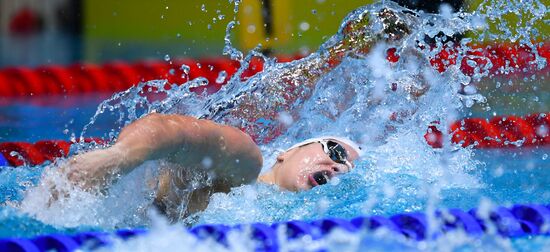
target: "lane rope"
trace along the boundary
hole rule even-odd
[[[540,113],[523,116],[498,116],[490,119],[478,118],[467,118],[453,123],[449,126],[451,137],[450,142],[464,147],[472,145],[476,148],[505,148],[530,147],[550,145],[550,113]],[[43,140],[34,143],[22,142],[8,142],[0,143],[0,154],[7,161],[7,166],[36,165],[40,165],[47,161],[52,162],[57,158],[68,156],[70,146],[74,143],[63,140]],[[443,133],[438,129],[439,124],[435,123],[429,126],[425,135],[426,143],[434,148],[442,148],[445,141]],[[95,141],[100,144],[105,142],[98,138],[89,138],[85,142]],[[2,163],[2,159],[0,159],[0,166]]]
[[[13,67],[0,70],[0,97],[13,98],[46,95],[66,95],[105,92],[109,93],[123,91],[141,82],[159,79],[165,79],[172,84],[181,84],[198,77],[205,77],[209,82],[208,91],[212,93],[218,90],[236,71],[241,63],[224,58],[208,58],[199,60],[187,59],[181,59],[168,61],[152,60],[133,63],[119,62],[112,62],[101,65],[87,64],[75,64],[67,67],[56,65],[50,65],[32,69],[25,67]],[[450,65],[454,65],[460,60],[460,67],[463,72],[470,76],[486,71],[489,78],[502,74],[506,75],[531,73],[539,71],[548,71],[550,56],[550,43],[539,43],[536,47],[539,59],[530,47],[514,44],[496,44],[472,47],[464,56],[459,59],[460,49],[456,47],[445,48],[429,59],[433,67],[443,73]],[[254,57],[248,68],[241,77],[245,79],[263,70],[263,61]],[[395,48],[390,48],[387,52],[387,60],[394,63],[398,62],[400,58]],[[279,62],[286,62],[301,58],[300,55],[278,57]],[[225,71],[228,75],[222,83],[215,83],[221,71]],[[543,69],[539,69],[538,63],[541,59],[547,61]],[[186,74],[181,65],[185,65],[191,70]]]
[[[279,251],[282,242],[307,238],[313,240],[325,239],[335,228],[350,233],[360,234],[366,231],[374,231],[383,228],[397,236],[413,241],[433,240],[453,231],[461,230],[471,237],[478,238],[486,234],[494,234],[509,238],[514,238],[538,236],[546,236],[550,234],[547,226],[550,221],[550,205],[532,204],[526,204],[509,207],[497,206],[482,213],[476,208],[466,211],[455,208],[435,211],[436,229],[428,225],[428,217],[425,213],[417,212],[400,213],[389,217],[379,216],[357,217],[350,220],[338,218],[328,218],[311,221],[292,220],[285,222],[270,224],[261,223],[241,224],[232,226],[217,224],[196,226],[182,231],[192,235],[201,240],[213,239],[220,244],[229,248],[229,233],[234,232],[241,232],[242,236],[252,240],[256,251]],[[131,238],[147,235],[149,231],[144,229],[123,229],[113,233],[101,232],[83,232],[75,234],[53,234],[43,235],[32,238],[8,238],[0,239],[0,251],[22,251],[26,252],[51,251],[74,251],[84,246],[88,249],[92,249],[112,245],[116,239],[127,240]]]

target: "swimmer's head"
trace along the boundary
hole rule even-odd
[[[272,169],[259,178],[260,181],[271,184],[275,184],[290,191],[307,190],[317,186],[325,184],[336,175],[348,172],[354,167],[353,162],[359,157],[362,150],[358,145],[348,139],[336,137],[324,137],[306,140],[291,147],[279,155]]]

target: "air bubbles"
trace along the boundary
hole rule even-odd
[[[542,160],[547,160],[548,158],[548,153],[547,155],[546,153],[542,155]]]

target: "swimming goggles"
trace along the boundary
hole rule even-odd
[[[352,167],[350,162],[347,159],[348,157],[346,149],[339,143],[335,141],[329,140],[321,140],[317,142],[322,145],[322,147],[324,152],[329,156],[331,160],[337,163],[346,165],[350,168]]]
[[[351,169],[352,165],[347,159],[348,156],[346,150],[342,145],[337,142],[330,140],[321,140],[317,142],[322,145],[323,150],[330,158],[333,161],[340,164],[344,164]],[[318,185],[323,185],[327,183],[331,178],[333,174],[328,171],[319,171],[312,174],[313,179],[315,180]]]

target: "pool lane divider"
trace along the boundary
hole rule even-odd
[[[125,90],[141,82],[161,79],[173,84],[181,84],[198,77],[205,77],[209,82],[209,86],[195,88],[199,92],[205,91],[212,93],[220,89],[240,67],[240,63],[229,59],[221,58],[208,58],[197,60],[186,58],[167,61],[155,60],[145,60],[132,63],[118,61],[99,65],[86,63],[67,66],[53,65],[42,66],[34,69],[26,67],[11,67],[0,70],[0,97],[11,98],[19,98],[46,95],[68,95],[98,93],[111,93]],[[263,62],[258,58],[253,58],[248,69],[243,72],[240,78],[245,79],[263,70]],[[287,62],[303,57],[300,55],[277,57],[279,62]],[[220,82],[218,76],[225,70],[226,78]]]
[[[464,147],[468,146],[472,146],[476,148],[501,148],[532,147],[550,145],[550,113],[540,113],[523,116],[500,116],[489,119],[479,118],[467,118],[450,124],[451,142]],[[23,142],[8,142],[0,143],[0,166],[11,166],[15,167],[23,165],[40,165],[47,161],[53,162],[56,158],[65,157],[68,155],[70,147],[73,143],[62,140],[44,140],[33,143]],[[434,123],[429,126],[425,135],[426,143],[434,148],[442,148],[444,139],[442,132],[438,128],[438,124]],[[98,138],[90,138],[85,140],[87,143],[93,141],[99,144],[107,143],[103,140]]]
[[[550,235],[550,205],[529,204],[508,207],[498,206],[484,212],[474,208],[468,211],[457,209],[438,210],[434,213],[437,228],[429,234],[428,227],[428,218],[425,213],[415,212],[398,214],[388,217],[381,216],[357,217],[350,220],[338,218],[328,218],[311,221],[292,220],[285,222],[270,224],[263,223],[241,224],[232,226],[219,224],[201,225],[181,230],[200,239],[213,239],[222,245],[230,246],[227,235],[231,232],[242,232],[243,236],[254,241],[256,245],[255,251],[277,251],[282,247],[280,241],[290,241],[303,238],[307,236],[313,240],[319,240],[327,238],[336,228],[348,233],[359,234],[377,230],[383,228],[399,237],[415,241],[433,240],[452,231],[461,231],[474,238],[478,238],[487,234],[497,235],[507,238],[514,238]],[[49,234],[31,238],[8,238],[0,239],[0,251],[20,251],[25,252],[52,251],[74,251],[82,247],[89,249],[112,245],[115,239],[126,240],[148,234],[149,230],[141,229],[123,229],[113,233],[101,232],[84,232],[70,235],[62,234]]]
[[[73,142],[62,140],[42,140],[34,143],[22,142],[8,142],[0,143],[0,166],[12,166],[15,167],[23,165],[28,165],[33,166],[42,164],[47,161],[53,162],[56,158],[65,157],[69,154],[70,148]],[[87,138],[83,141],[87,143],[94,142],[101,145],[107,142],[99,138]],[[2,160],[4,160],[6,164],[4,165]]]
[[[220,89],[239,68],[241,63],[225,58],[208,58],[199,60],[189,59],[180,59],[167,61],[151,60],[129,63],[117,61],[99,65],[85,63],[67,66],[53,65],[47,65],[32,69],[25,67],[11,67],[0,70],[0,97],[7,98],[15,98],[34,97],[44,95],[67,95],[97,93],[109,93],[123,91],[141,82],[160,79],[164,79],[173,84],[181,84],[201,76],[209,80],[209,86],[196,88],[199,93],[205,91],[212,93]],[[476,69],[487,69],[490,77],[495,75],[516,73],[523,74],[550,70],[548,62],[544,69],[537,69],[536,56],[529,47],[515,44],[489,44],[474,47],[464,55],[458,64],[458,57],[459,51],[458,47],[446,48],[430,58],[431,65],[442,73],[451,65],[459,64],[462,71],[469,76],[475,75]],[[263,70],[263,61],[259,58],[253,58],[247,70],[241,75],[241,79],[246,79]],[[550,61],[550,42],[536,44],[538,55]],[[387,52],[387,60],[394,63],[398,62],[400,58],[395,48],[390,48]],[[279,62],[286,62],[301,58],[304,55],[278,56]],[[223,82],[217,83],[216,81],[223,70],[227,76]]]

